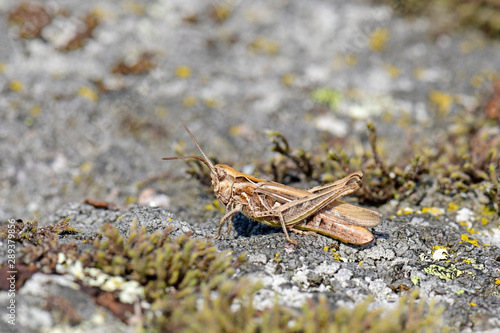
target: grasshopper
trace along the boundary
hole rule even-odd
[[[360,171],[354,172],[335,182],[305,190],[295,188],[278,183],[258,178],[244,173],[238,172],[230,166],[220,164],[214,165],[205,154],[189,129],[184,125],[185,129],[200,151],[203,156],[192,155],[162,158],[163,160],[196,159],[202,162],[210,169],[211,181],[215,194],[220,202],[226,206],[226,212],[220,221],[216,238],[220,236],[223,224],[229,219],[228,235],[231,230],[235,213],[241,212],[248,217],[264,224],[277,227],[281,226],[287,241],[295,245],[297,241],[290,239],[287,228],[298,234],[320,233],[340,240],[347,243],[362,245],[370,243],[373,239],[373,235],[365,227],[377,226],[381,221],[381,215],[377,212],[348,204],[337,199],[356,191],[360,187],[363,175]]]

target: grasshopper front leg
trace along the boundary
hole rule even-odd
[[[234,215],[242,210],[243,206],[241,204],[237,204],[231,209],[221,218],[217,232],[216,239],[220,237],[221,230],[224,223],[228,218],[231,218],[227,233],[228,234],[229,234],[232,228]],[[234,205],[230,204],[228,208],[229,208]]]

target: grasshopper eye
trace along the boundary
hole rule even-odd
[[[226,178],[226,174],[223,170],[219,170],[218,173],[218,180],[221,181],[225,179]]]
[[[353,183],[358,183],[359,181],[359,179],[353,179],[349,180],[346,184],[347,185],[349,185]]]
[[[358,175],[354,175],[354,177],[346,182],[346,185],[349,185],[353,183],[361,184],[362,178]]]

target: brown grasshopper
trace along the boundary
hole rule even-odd
[[[226,206],[226,214],[221,218],[216,237],[220,236],[221,230],[225,221],[231,217],[227,234],[231,231],[234,215],[239,212],[264,224],[277,227],[281,226],[287,240],[294,245],[298,243],[289,237],[287,229],[300,234],[311,232],[323,234],[340,240],[344,242],[361,245],[367,244],[373,240],[373,235],[365,227],[377,226],[381,221],[381,215],[377,212],[355,206],[336,200],[359,189],[363,175],[360,171],[354,172],[335,182],[305,190],[298,189],[278,183],[264,180],[250,175],[238,172],[229,166],[220,164],[214,166],[205,154],[189,129],[184,124],[185,128],[204,157],[193,155],[162,158],[165,160],[190,159],[197,159],[209,167],[211,174],[212,185],[218,200]]]

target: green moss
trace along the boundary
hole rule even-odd
[[[343,97],[341,92],[328,88],[324,87],[323,88],[319,88],[310,93],[310,99],[315,102],[328,105],[331,111],[336,111]]]

